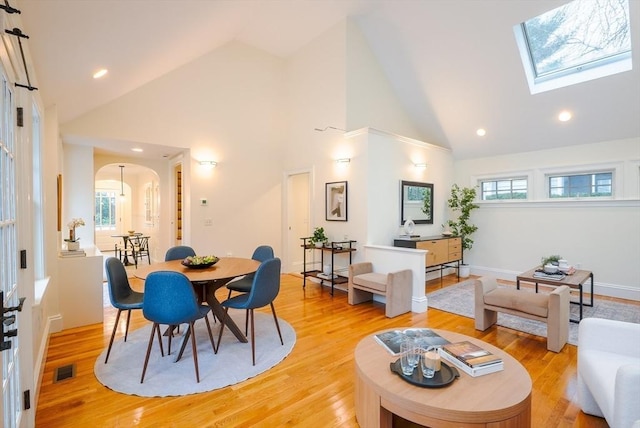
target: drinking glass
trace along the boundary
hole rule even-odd
[[[441,366],[440,356],[438,353],[436,348],[431,346],[422,355],[421,362],[421,366],[422,372],[424,377],[429,379],[435,377],[435,372],[440,370]]]
[[[401,342],[400,347],[401,357],[400,355],[401,368],[404,375],[409,376],[413,373],[415,366],[411,364],[413,360],[415,354],[415,343],[412,341],[406,340]]]
[[[409,341],[412,345],[408,355],[408,362],[414,369],[418,366],[420,359],[420,348],[417,343],[413,340],[409,340]]]

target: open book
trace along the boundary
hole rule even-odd
[[[400,344],[407,338],[413,338],[420,347],[426,348],[430,346],[434,346],[438,347],[449,343],[451,343],[432,330],[427,328],[411,328],[403,330],[394,330],[376,334],[374,335],[374,339],[384,347],[390,353],[395,356],[400,355]]]

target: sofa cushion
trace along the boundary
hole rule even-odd
[[[377,273],[367,273],[354,276],[352,280],[353,284],[365,287],[384,293],[386,290],[387,274]]]
[[[541,317],[548,318],[548,301],[549,297],[548,294],[527,292],[523,291],[500,288],[488,292],[484,296],[484,303],[493,306],[513,309],[522,312]]]

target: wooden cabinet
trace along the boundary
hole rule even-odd
[[[462,257],[462,246],[460,237],[433,236],[431,237],[399,238],[394,240],[394,246],[399,247],[422,249],[428,251],[425,257],[426,272],[440,270],[441,274],[443,269],[449,267],[455,268],[459,270],[459,265]]]

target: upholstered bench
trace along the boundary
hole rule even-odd
[[[373,272],[373,267],[371,262],[363,262],[349,265],[348,301],[350,305],[355,305],[367,301],[371,301],[374,294],[385,296],[386,300],[385,315],[391,318],[404,313],[411,311],[412,287],[412,271],[408,269],[385,274],[381,273]]]
[[[483,277],[475,281],[475,329],[483,331],[497,322],[497,313],[501,312],[547,323],[547,349],[554,352],[560,352],[568,340],[569,318],[570,290],[568,286],[558,286],[550,294],[527,292],[529,291],[504,288],[499,288],[496,279],[491,277]]]

